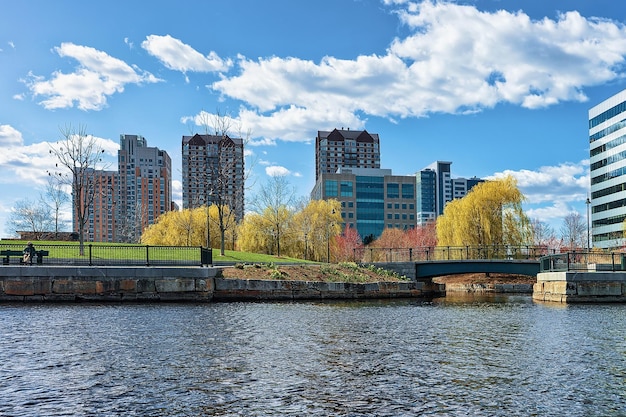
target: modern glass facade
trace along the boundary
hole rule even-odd
[[[447,162],[437,161],[420,171],[416,173],[417,200],[417,225],[423,225],[430,221],[434,221],[439,215],[442,215],[446,204],[454,199],[463,197],[477,184],[485,180],[475,177],[469,179],[461,178],[451,178],[451,162]]]
[[[434,170],[426,169],[416,173],[416,180],[417,196],[416,200],[417,208],[417,225],[423,225],[437,217],[436,212],[436,174]]]
[[[355,168],[340,168],[338,173],[322,173],[311,194],[311,199],[336,199],[341,202],[343,223],[342,227],[349,227],[356,228],[362,239],[378,238],[383,232],[385,228],[396,228],[404,230],[414,228],[416,223],[415,180],[414,176],[394,176],[389,169]]]
[[[590,170],[591,191],[590,203],[592,246],[602,248],[613,248],[623,246],[624,242],[623,222],[626,218],[626,89],[590,109],[589,114]]]

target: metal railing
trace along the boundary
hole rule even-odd
[[[626,271],[626,253],[616,252],[607,253],[597,252],[568,252],[545,256],[540,258],[540,272],[577,271],[585,271],[589,272],[598,271]]]
[[[200,266],[212,264],[212,249],[196,246],[190,247],[135,245],[116,245],[84,244],[82,253],[78,244],[38,244],[34,241],[36,252],[43,251],[45,255],[41,259],[37,259],[33,264],[51,265],[120,266]],[[12,243],[0,243],[0,251],[22,251],[25,245]],[[4,264],[20,264],[21,256],[0,256]]]
[[[518,246],[506,245],[487,245],[485,246],[440,246],[405,248],[357,248],[353,250],[353,261],[358,262],[411,262],[445,260],[452,260],[519,259],[529,260],[538,259],[544,256],[556,253],[555,249],[550,249],[544,246],[522,245]]]

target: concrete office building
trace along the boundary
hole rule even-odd
[[[624,245],[624,227],[623,223],[626,218],[626,89],[590,109],[589,115],[590,170],[591,194],[587,209],[590,223],[591,246],[601,248],[616,248]]]
[[[311,199],[336,199],[341,202],[343,223],[342,228],[349,227],[357,230],[362,239],[369,240],[379,238],[385,228],[395,228],[406,230],[415,227],[416,220],[415,191],[415,176],[395,176],[390,169],[358,168],[340,167],[336,173],[321,173],[311,194]]]
[[[380,168],[380,157],[379,138],[378,134],[371,134],[364,130],[363,131],[345,130],[343,128],[330,131],[318,131],[315,144],[316,160],[316,182],[319,179],[322,173],[336,173],[341,167],[352,168]]]
[[[244,157],[243,140],[239,138],[230,138],[229,136],[197,134],[195,136],[182,136],[182,152],[183,208],[195,208],[215,204],[228,206],[235,214],[237,221],[243,219],[244,209]]]

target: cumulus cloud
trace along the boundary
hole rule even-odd
[[[584,160],[578,163],[563,163],[556,166],[543,166],[536,170],[523,169],[518,171],[508,170],[496,173],[486,179],[502,178],[509,175],[516,178],[520,191],[526,196],[525,211],[530,218],[536,219],[552,224],[563,219],[568,213],[577,211],[589,195],[589,160]]]
[[[264,169],[267,175],[272,177],[285,176],[291,175],[291,171],[286,168],[282,166],[281,166],[271,165],[273,166],[268,166]]]
[[[500,178],[504,176],[510,175],[516,178],[519,188],[528,199],[528,203],[535,204],[558,200],[567,202],[585,200],[589,192],[589,166],[588,159],[579,163],[563,163],[556,166],[545,166],[541,167],[537,170],[521,170],[517,171],[509,170],[494,174],[491,178]]]
[[[129,65],[122,61],[94,48],[68,43],[64,43],[53,49],[60,57],[67,57],[75,59],[79,64],[75,71],[71,73],[54,72],[49,79],[31,74],[27,84],[32,94],[36,97],[40,96],[45,98],[40,102],[47,109],[70,108],[75,106],[82,110],[101,110],[107,103],[107,97],[114,94],[123,92],[127,84],[155,83],[161,81],[149,73]]]
[[[23,140],[21,132],[9,125],[0,125],[0,147],[3,149],[20,146],[23,145]]]
[[[222,59],[212,50],[207,56],[203,55],[190,46],[175,38],[169,35],[162,36],[158,35],[149,35],[141,45],[149,54],[157,58],[169,69],[185,73],[190,71],[197,72],[217,72],[226,71],[232,65],[232,61]]]
[[[395,9],[402,23],[411,31],[407,37],[391,40],[385,55],[364,55],[349,59],[326,57],[319,62],[295,58],[268,57],[255,60],[238,57],[239,73],[213,82],[210,87],[224,96],[242,101],[247,106],[239,114],[255,132],[265,138],[303,141],[313,137],[307,126],[315,125],[363,127],[368,116],[383,117],[393,121],[398,118],[423,117],[435,113],[450,113],[457,114],[478,112],[502,103],[508,103],[532,109],[545,107],[565,101],[585,101],[584,87],[602,84],[620,77],[626,54],[626,27],[621,23],[604,19],[582,17],[578,12],[563,13],[552,19],[533,20],[523,12],[483,12],[474,6],[432,1],[417,2],[386,0],[385,4]],[[284,132],[284,126],[289,126],[289,133]]]
[[[9,125],[0,125],[0,146],[4,150],[0,154],[0,183],[22,184],[27,187],[46,184],[47,172],[55,172],[59,170],[56,159],[50,152],[51,147],[56,146],[57,142],[45,141],[29,144],[24,143],[21,132]],[[111,140],[102,138],[95,138],[98,145],[104,149],[107,156],[104,164],[113,163],[119,149],[119,144]]]

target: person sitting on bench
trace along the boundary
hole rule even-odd
[[[32,265],[33,261],[34,256],[35,258],[36,252],[35,248],[32,243],[33,242],[28,242],[27,246],[26,247],[23,251],[23,263]]]

